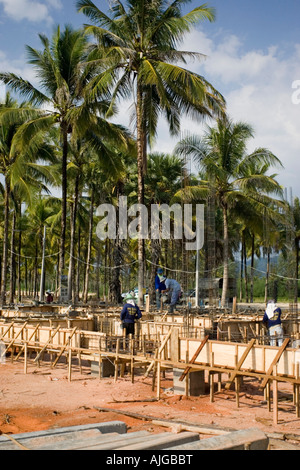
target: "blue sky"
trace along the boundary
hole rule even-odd
[[[293,84],[300,87],[300,4],[299,0],[208,0],[208,5],[216,8],[216,21],[212,23],[206,22],[201,24],[188,36],[181,48],[205,53],[208,57],[201,63],[191,63],[188,67],[202,74],[226,97],[228,113],[234,121],[242,120],[251,124],[255,131],[255,138],[249,141],[249,152],[260,146],[268,148],[281,159],[285,169],[277,169],[279,182],[296,196],[300,197],[300,109],[298,88],[292,89]],[[17,72],[29,80],[34,81],[34,73],[31,67],[26,64],[25,43],[39,48],[38,32],[50,36],[56,23],[62,25],[69,23],[77,27],[88,19],[77,13],[74,0],[0,0],[0,70]],[[155,150],[171,152],[177,140],[169,137],[166,124],[161,121]],[[182,133],[202,133],[204,126],[184,118],[182,122]],[[119,121],[126,124],[129,104],[123,104],[120,110]],[[94,0],[103,10],[108,7],[108,0]],[[201,4],[194,1],[187,5],[188,10]],[[4,90],[0,87],[0,98]]]

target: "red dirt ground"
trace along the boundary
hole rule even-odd
[[[249,378],[244,379],[241,389],[239,409],[237,407],[234,390],[215,393],[215,400],[211,404],[209,394],[198,397],[187,397],[174,395],[173,390],[172,374],[167,374],[162,380],[161,397],[160,401],[149,401],[156,398],[156,388],[152,392],[152,377],[145,378],[142,370],[132,384],[130,375],[118,379],[115,384],[113,377],[101,379],[91,375],[89,367],[83,367],[82,374],[75,364],[72,369],[72,382],[68,381],[66,364],[60,363],[52,370],[49,363],[43,362],[39,367],[30,360],[27,375],[24,374],[22,360],[12,363],[8,357],[5,364],[0,364],[0,433],[13,434],[66,426],[120,420],[127,424],[129,432],[144,429],[155,433],[170,430],[156,425],[150,420],[133,418],[119,414],[117,410],[135,413],[160,419],[174,419],[186,421],[199,425],[211,425],[239,430],[254,427],[269,433],[275,432],[300,434],[300,419],[296,417],[295,408],[292,402],[292,388],[285,384],[279,384],[279,400],[278,425],[273,425],[273,412],[269,412],[262,393],[258,388],[258,383]],[[109,408],[113,411],[100,411],[96,408]]]

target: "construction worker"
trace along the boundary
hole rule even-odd
[[[163,270],[162,268],[158,268],[157,273],[155,279],[155,283],[156,301],[157,309],[160,309],[161,305],[161,293],[166,290],[165,282],[166,278],[163,274]]]
[[[123,327],[126,331],[126,336],[130,335],[128,334],[134,335],[134,328],[135,322],[136,320],[141,318],[142,314],[134,299],[134,297],[130,294],[128,294],[125,298],[125,303],[121,312],[120,316],[122,323]]]
[[[180,297],[181,293],[181,287],[179,283],[176,280],[167,278],[165,281],[166,290],[164,291],[170,293],[171,297],[169,311],[169,313],[173,313],[176,305]]]
[[[263,318],[263,322],[266,326],[268,330],[268,334],[270,337],[270,346],[277,346],[275,345],[281,346],[283,342],[283,330],[281,322],[281,310],[276,304],[274,300],[270,300],[267,304],[266,310]]]

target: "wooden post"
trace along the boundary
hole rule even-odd
[[[119,353],[120,339],[117,339],[116,349],[115,366],[114,382],[118,381],[117,380],[118,374],[118,357]]]
[[[278,382],[275,377],[277,376],[277,365],[274,365],[273,370],[273,414],[273,422],[276,426],[278,423]]]
[[[158,358],[157,367],[157,397],[158,401],[160,399],[160,395],[161,379],[161,358],[159,354]]]
[[[240,377],[238,376],[236,376],[235,381],[236,398],[236,404],[238,409],[239,407],[239,400],[240,384]]]
[[[268,382],[265,388],[266,392],[266,397],[268,405],[268,411],[271,412],[271,397],[270,382]]]
[[[24,345],[24,374],[27,374],[27,349],[28,345],[27,344],[27,340]]]
[[[210,391],[210,402],[214,402],[214,373],[210,371],[209,374]]]
[[[134,383],[134,343],[133,345],[134,341],[132,337],[130,341],[131,359],[131,382]]]
[[[185,396],[188,397],[189,395],[189,384],[190,376],[189,372],[191,368],[186,368],[188,369],[187,373],[184,374],[185,380]],[[186,354],[186,363],[189,363],[189,352],[187,349]],[[180,377],[179,381],[181,379]]]
[[[296,414],[297,418],[299,418],[300,416],[300,411],[299,394],[299,384],[295,384],[295,396]],[[300,363],[296,364],[296,378],[299,382],[299,364]]]
[[[210,401],[213,402],[214,402],[214,375],[213,371],[210,371],[209,373],[210,391]],[[211,352],[211,362],[210,366],[213,367],[214,365],[214,354],[215,353]]]
[[[220,373],[218,373],[218,392],[221,392],[222,386],[222,374]]]
[[[153,369],[152,386],[152,391],[156,390],[155,389],[155,383],[157,367],[158,351],[158,349],[156,349],[155,352],[155,358],[154,362],[155,362]]]
[[[68,381],[71,382],[72,365],[72,350],[70,346],[69,345],[68,356]]]
[[[99,351],[99,373],[98,375],[100,381],[102,377],[102,357],[100,349]]]

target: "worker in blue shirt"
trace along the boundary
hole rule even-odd
[[[173,313],[176,305],[180,297],[181,291],[181,287],[179,283],[176,280],[167,278],[165,282],[166,289],[166,293],[167,292],[171,294],[171,299],[170,304],[169,313]]]
[[[155,279],[155,283],[156,301],[157,309],[160,309],[161,305],[161,293],[166,290],[165,281],[166,278],[165,277],[163,274],[163,270],[162,268],[158,268],[157,273]]]
[[[283,342],[283,330],[281,320],[281,310],[276,304],[274,300],[270,300],[267,304],[266,310],[264,314],[263,322],[266,326],[268,330],[268,334],[270,337],[270,346],[277,346],[275,345],[281,346]]]
[[[134,298],[132,295],[128,294],[125,299],[125,303],[121,312],[120,316],[123,326],[123,327],[126,331],[126,337],[130,334],[134,335],[134,327],[136,319],[141,319],[142,315],[141,311],[135,302]]]

